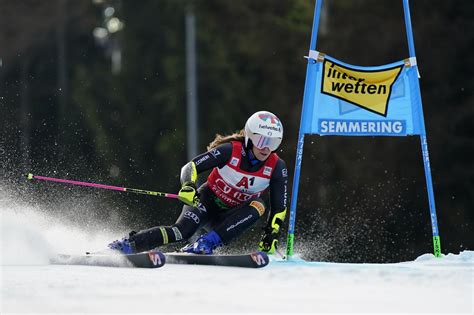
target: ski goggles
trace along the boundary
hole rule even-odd
[[[259,149],[269,148],[272,151],[276,151],[280,145],[282,141],[282,138],[268,137],[258,134],[252,134],[250,137],[254,146]]]

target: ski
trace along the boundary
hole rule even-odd
[[[49,259],[51,264],[68,265],[83,265],[96,266],[119,267],[155,268],[161,267],[166,263],[166,258],[162,252],[155,250],[151,251],[133,254],[128,254],[124,255],[118,254],[93,254],[77,255],[59,254]]]
[[[258,268],[264,267],[269,264],[269,259],[268,255],[262,252],[255,252],[247,254],[220,255],[218,254],[206,255],[176,252],[177,253],[165,253],[167,263],[176,264],[187,264],[206,265],[229,266],[235,267]]]

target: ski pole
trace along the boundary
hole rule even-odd
[[[276,248],[275,250],[275,254],[276,252],[280,257],[282,260],[287,260],[286,254],[285,256],[281,251]]]
[[[131,188],[122,187],[107,185],[85,182],[54,178],[50,177],[40,176],[29,173],[26,177],[30,180],[34,179],[38,180],[62,183],[81,186],[91,187],[103,189],[134,193],[138,194],[142,194],[167,198],[178,199],[178,195],[169,193],[151,191]]]

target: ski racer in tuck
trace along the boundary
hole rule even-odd
[[[208,152],[199,155],[182,167],[180,178],[182,186],[178,194],[180,200],[185,204],[177,221],[172,226],[159,226],[137,232],[131,232],[128,237],[112,242],[108,247],[127,254],[145,251],[166,244],[189,239],[203,225],[212,227],[209,232],[201,236],[193,243],[186,245],[181,251],[199,254],[212,254],[214,249],[229,243],[258,221],[266,212],[267,206],[262,198],[264,191],[269,191],[270,208],[264,233],[258,245],[260,250],[271,254],[275,252],[278,241],[279,232],[287,211],[287,169],[285,163],[275,152],[280,145],[283,137],[283,127],[276,115],[266,111],[260,111],[253,114],[247,121],[243,130],[228,136],[217,135],[215,139],[208,147]],[[198,174],[213,169],[204,184],[197,188],[196,183]]]

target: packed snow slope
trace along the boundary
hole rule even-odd
[[[0,202],[1,218],[1,278],[0,313],[126,313],[359,313],[473,313],[474,251],[465,251],[457,255],[450,254],[438,259],[429,254],[423,255],[414,261],[391,264],[350,264],[307,262],[301,260],[281,261],[275,259],[264,269],[251,269],[209,266],[175,265],[169,264],[157,269],[150,269],[49,265],[49,257],[59,252],[68,253],[78,253],[102,247],[118,234],[95,229],[95,234],[83,226],[68,225],[44,214],[40,210]]]

